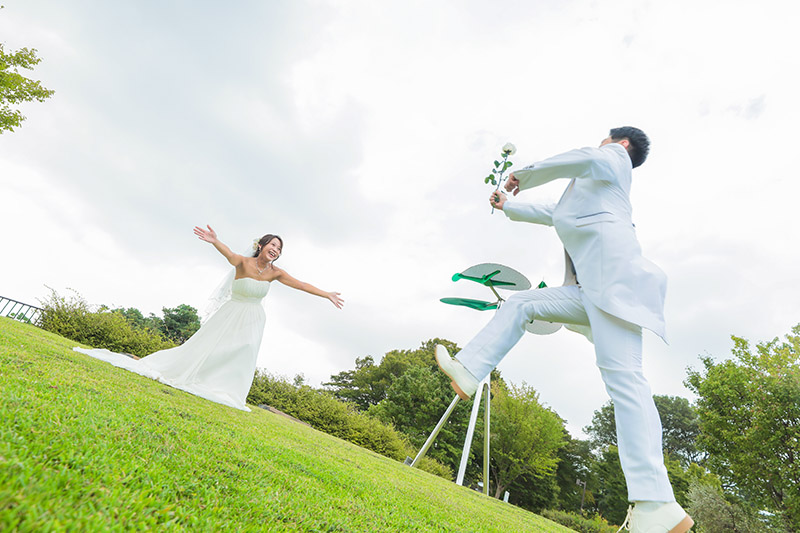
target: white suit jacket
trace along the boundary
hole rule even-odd
[[[557,205],[529,204],[508,200],[502,210],[510,219],[554,226],[565,248],[566,260],[565,285],[579,283],[586,296],[595,306],[612,315],[651,330],[666,341],[663,311],[666,288],[666,275],[654,264],[643,258],[633,225],[630,198],[632,165],[626,149],[616,142],[597,148],[576,149],[550,158],[515,172],[521,191],[561,178],[573,179]]]

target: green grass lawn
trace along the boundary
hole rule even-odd
[[[570,530],[539,516],[397,462],[256,407],[251,414],[215,404],[72,351],[75,342],[6,318],[0,318],[0,531],[88,531],[166,529],[197,531],[517,531],[558,532]]]

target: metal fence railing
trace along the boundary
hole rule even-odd
[[[37,325],[42,314],[42,309],[38,307],[6,297],[0,296],[0,316],[4,316],[30,324]]]

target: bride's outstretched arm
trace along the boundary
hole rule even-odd
[[[226,258],[231,265],[238,267],[242,262],[243,258],[242,256],[231,251],[229,247],[223,243],[218,239],[215,231],[211,227],[207,225],[208,230],[196,226],[194,229],[194,233],[202,240],[210,243]]]
[[[308,283],[303,282],[296,279],[291,276],[282,269],[278,269],[279,272],[275,279],[288,286],[295,289],[301,290],[310,294],[326,298],[332,302],[337,308],[341,309],[344,304],[344,300],[340,297],[340,293],[336,292],[326,292]]]

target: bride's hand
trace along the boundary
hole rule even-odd
[[[336,292],[329,292],[326,296],[338,309],[342,309],[344,304],[344,300],[340,297],[340,293]]]
[[[217,241],[217,236],[215,231],[211,227],[207,225],[208,231],[202,228],[197,226],[194,228],[194,232],[198,237],[200,239],[206,242],[213,243]]]

